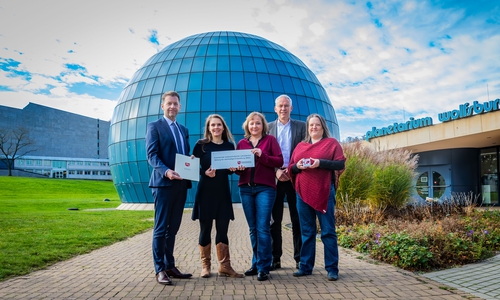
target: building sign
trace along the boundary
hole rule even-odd
[[[459,106],[459,108],[448,112],[439,113],[438,116],[440,122],[446,122],[472,116],[474,114],[481,114],[499,110],[500,102],[500,99],[491,100],[482,104],[475,100],[471,106],[468,102]],[[386,127],[380,128],[372,127],[372,129],[366,133],[365,138],[368,141],[373,138],[380,137],[401,132],[417,129],[433,125],[433,121],[431,117],[426,117],[419,119],[414,119],[412,116],[406,123],[395,123]]]

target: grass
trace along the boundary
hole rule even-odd
[[[112,182],[108,181],[100,181],[11,177],[0,176],[0,280],[29,273],[36,270],[45,268],[57,262],[109,245],[150,229],[153,225],[153,211],[123,211],[115,210],[121,202]],[[70,208],[78,208],[78,210],[67,210]],[[106,197],[110,201],[103,201]]]

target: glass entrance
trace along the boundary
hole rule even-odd
[[[419,174],[417,177],[416,185],[416,189],[419,199],[430,202],[431,201],[436,201],[443,200],[444,197],[451,197],[451,172],[449,164],[444,166],[420,167],[416,170]]]
[[[481,194],[482,204],[491,205],[499,205],[498,188],[498,153],[496,148],[481,149],[480,159],[481,167]]]

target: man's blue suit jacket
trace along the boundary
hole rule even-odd
[[[175,158],[177,151],[174,137],[171,129],[167,121],[162,117],[156,121],[152,122],[147,125],[146,139],[146,144],[147,158],[149,163],[153,168],[149,183],[149,187],[167,187],[173,184],[172,180],[165,176],[166,172],[170,169],[175,170]],[[190,150],[189,141],[189,133],[187,128],[181,124],[177,123],[185,143],[186,155],[189,155]],[[189,181],[188,188],[191,188],[191,181]]]

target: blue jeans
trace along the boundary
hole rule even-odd
[[[240,186],[240,196],[242,205],[249,228],[250,232],[250,238],[253,250],[252,263],[252,268],[257,268],[258,272],[262,272],[269,273],[270,267],[272,260],[272,247],[270,231],[270,222],[273,205],[275,200],[276,190],[270,186],[260,185],[252,187],[244,185],[246,186]]]
[[[335,189],[332,184],[328,200],[327,212],[324,214],[315,210],[303,201],[299,194],[297,194],[297,207],[300,223],[302,239],[302,245],[300,259],[300,270],[307,274],[311,274],[315,263],[316,239],[317,232],[316,221],[316,217],[318,218],[321,230],[321,237],[324,247],[324,252],[325,268],[327,272],[333,271],[336,274],[338,274],[338,262],[339,260],[337,236],[335,226],[335,220],[334,211],[336,202],[335,195]]]

